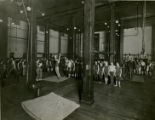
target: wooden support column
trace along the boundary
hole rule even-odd
[[[153,25],[152,28],[152,60],[154,60],[155,62],[155,25]]]
[[[7,53],[8,49],[7,51],[8,41],[8,20],[6,15],[3,15],[0,19],[1,19],[0,26],[0,59],[6,59],[7,57]]]
[[[123,63],[123,56],[124,46],[124,42],[123,38],[124,32],[123,27],[121,25],[120,32],[120,62]]]
[[[79,58],[80,56],[80,48],[81,44],[80,39],[80,32],[78,32],[77,45],[77,54]]]
[[[45,40],[44,49],[45,57],[48,58],[49,58],[49,30],[48,26],[45,26]]]
[[[61,32],[59,32],[59,36],[58,39],[59,37],[58,44],[58,54],[62,53],[61,52]]]
[[[80,47],[81,45],[80,50],[80,56],[82,59],[83,55],[83,33],[80,34],[80,40],[81,42]]]
[[[110,53],[110,32],[108,31],[106,31],[106,35],[105,46],[105,60],[110,61],[109,58],[110,60],[110,55],[109,57]]]
[[[75,53],[76,57],[79,57],[80,53],[79,50],[80,52],[79,48],[80,50],[80,37],[79,39],[80,35],[79,37],[80,34],[77,30],[76,34],[76,38],[75,49]]]
[[[79,36],[79,53],[80,59],[82,57],[81,53],[82,49],[82,45],[80,44],[82,44],[81,33],[80,31]]]
[[[72,32],[70,31],[68,31],[68,56],[70,59],[73,55],[73,41]]]
[[[115,5],[113,2],[111,5],[111,15],[110,28],[110,62],[114,62],[115,60],[115,54],[114,56],[115,50]]]
[[[75,49],[75,57],[79,56],[78,55],[78,49],[79,45],[78,43],[79,39],[78,36],[78,32],[76,32],[76,40],[75,44],[76,42],[75,46],[76,44]]]
[[[75,58],[76,54],[76,30],[73,29],[73,60]]]
[[[28,75],[27,83],[29,87],[32,87],[32,84],[35,83],[36,79],[36,37],[37,33],[36,24],[36,17],[35,6],[36,4],[34,0],[30,0],[29,3],[30,8],[31,6],[31,11],[28,12],[29,21],[30,21],[28,36],[28,50],[29,54],[28,55],[28,73],[27,77]]]
[[[116,33],[118,35],[115,35],[115,53],[116,51],[115,58],[115,62],[119,62],[120,64],[121,60],[121,51],[122,53],[121,48],[122,46],[120,45],[124,45],[120,42],[124,42],[121,40],[124,39],[120,37],[123,37],[119,34],[123,34],[120,32],[124,32],[120,30],[122,29],[119,27],[118,27],[115,29],[119,31]]]
[[[94,101],[94,90],[93,86],[92,71],[92,66],[93,62],[92,57],[93,46],[94,36],[94,25],[95,9],[95,0],[85,0],[84,11],[84,38],[83,42],[84,48],[84,52],[83,50],[84,54],[83,56],[84,62],[84,70],[83,83],[82,100],[83,103],[92,104]]]

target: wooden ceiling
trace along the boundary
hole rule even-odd
[[[66,30],[66,28],[75,26],[80,28],[81,30],[83,27],[83,9],[84,5],[82,0],[36,0],[35,3],[36,3],[37,15],[37,20],[38,24],[43,25],[49,25],[51,28],[61,30]],[[141,26],[142,20],[142,14],[143,2],[141,1],[133,2],[135,1],[128,1],[108,0],[95,0],[96,7],[95,18],[95,29],[96,31],[103,30],[107,29],[104,23],[109,21],[110,19],[110,6],[113,2],[115,5],[115,17],[121,21],[123,27],[126,28],[138,26]],[[0,0],[0,11],[6,10],[7,15],[12,17],[16,19],[25,19],[24,15],[19,12],[22,8],[21,6],[17,5],[15,1],[21,1],[19,0]],[[148,25],[153,24],[155,23],[155,2],[151,1],[145,3],[147,3],[147,8],[146,12],[147,12],[146,16]],[[45,16],[42,16],[42,13],[45,13]],[[27,1],[28,0],[24,0],[26,4]]]

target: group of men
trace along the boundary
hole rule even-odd
[[[110,84],[116,86],[121,87],[122,73],[122,68],[121,68],[119,63],[117,61],[116,65],[116,67],[112,61],[110,64],[110,66],[107,61],[102,61],[96,60],[93,66],[93,76],[94,80],[100,82],[100,83],[104,82],[106,84]]]
[[[132,79],[133,75],[140,75],[145,76],[143,75],[151,77],[153,72],[154,66],[155,65],[153,61],[150,60],[145,58],[146,59],[143,59],[135,57],[136,58],[124,59],[123,64],[123,70],[126,77],[129,77],[129,79]]]
[[[106,84],[110,84],[112,85],[121,87],[121,81],[123,78],[127,78],[132,79],[133,74],[140,75],[145,75],[152,76],[153,70],[155,65],[154,62],[147,59],[138,59],[140,58],[129,59],[125,58],[121,64],[117,62],[115,66],[113,62],[112,61],[109,65],[108,61],[100,60],[95,60],[93,67],[93,79],[96,81],[103,82]],[[83,64],[82,60],[78,59],[70,59],[64,56],[58,55],[54,55],[48,59],[46,58],[38,58],[36,62],[36,79],[37,81],[42,80],[45,75],[46,77],[46,73],[55,73],[51,75],[55,75],[59,78],[58,79],[62,76],[80,78],[82,78],[83,72]],[[27,66],[26,59],[20,58],[22,59],[18,59],[10,58],[5,61],[4,60],[0,60],[0,77],[2,80],[2,84],[6,78],[11,75],[14,75],[18,82],[20,76],[26,76]]]
[[[5,84],[5,80],[10,76],[13,76],[17,82],[18,80],[19,82],[19,77],[22,76],[26,76],[26,60],[24,59],[20,59],[8,58],[6,61],[2,60],[0,60],[0,79],[3,81],[1,82],[3,86]]]
[[[67,58],[67,57],[62,56],[58,55],[56,55],[52,56],[52,57],[48,59],[44,58],[41,58],[36,61],[36,74],[37,74],[36,78],[37,80],[41,80],[43,78],[43,74],[50,73],[54,73],[58,78],[59,79],[63,76],[70,77],[68,78],[72,77],[79,78],[81,75],[82,64],[81,64],[82,62],[78,59],[75,60]]]

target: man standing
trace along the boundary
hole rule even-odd
[[[111,83],[111,85],[114,85],[114,78],[116,71],[115,65],[114,65],[112,61],[109,67],[109,71]]]

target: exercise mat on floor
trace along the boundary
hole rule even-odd
[[[76,103],[72,101],[55,94],[56,93],[50,93],[50,94],[30,100],[25,101],[21,103],[22,106],[26,113],[27,113],[36,120],[62,120],[70,114],[80,106]]]
[[[51,76],[49,77],[43,79],[43,80],[51,82],[56,82],[57,83],[62,82],[68,79],[67,77],[62,77],[58,79],[58,77],[56,76]]]

